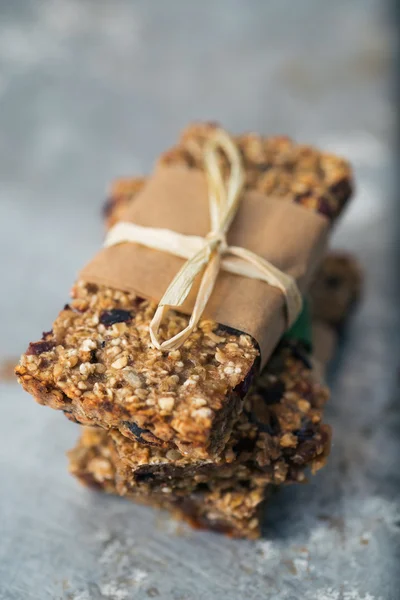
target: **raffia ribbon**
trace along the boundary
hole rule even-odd
[[[159,303],[149,328],[152,343],[157,349],[169,351],[178,349],[192,333],[201,318],[212,292],[220,269],[236,274],[263,281],[280,290],[285,298],[287,313],[287,327],[291,326],[302,309],[302,298],[294,278],[283,272],[266,260],[245,248],[228,245],[226,235],[237,212],[244,183],[244,171],[239,151],[229,135],[223,129],[218,129],[206,145],[204,152],[204,166],[207,179],[211,230],[205,237],[184,235],[168,229],[145,227],[129,222],[120,222],[111,229],[105,240],[106,247],[121,243],[132,242],[188,259],[181,268],[173,280]],[[196,278],[203,271],[201,281],[188,326],[168,340],[160,342],[158,338],[159,329],[167,312],[171,309],[179,309],[188,296]],[[228,160],[230,171],[225,182],[219,160],[218,150],[222,151]]]

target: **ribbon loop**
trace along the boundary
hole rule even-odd
[[[266,260],[247,249],[228,245],[226,235],[236,215],[245,179],[240,153],[233,141],[224,130],[219,129],[207,143],[204,152],[204,164],[207,181],[211,231],[203,238],[196,236],[187,236],[168,230],[142,227],[133,223],[119,223],[112,228],[105,241],[106,246],[127,242],[136,242],[151,248],[162,250],[188,259],[176,275],[159,303],[149,327],[151,342],[158,349],[168,351],[178,349],[188,338],[199,322],[214,288],[220,269],[248,277],[259,279],[279,289],[285,297],[288,328],[292,325],[302,308],[302,298],[294,278],[280,270]],[[179,309],[187,298],[196,279],[202,272],[201,281],[192,312],[187,327],[170,339],[160,342],[159,333],[163,321],[169,309]],[[221,166],[221,152],[227,160],[230,168],[229,174],[225,183]]]

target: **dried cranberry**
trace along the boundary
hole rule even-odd
[[[253,406],[253,410],[251,411],[244,410],[244,412],[249,419],[250,422],[256,425],[259,431],[267,433],[272,436],[278,435],[280,431],[280,426],[279,421],[275,414],[268,410],[265,406],[263,407],[257,404]]]
[[[135,479],[137,483],[141,483],[150,481],[154,480],[154,474],[145,470],[135,474]]]
[[[233,390],[233,392],[237,393],[242,400],[247,394],[250,388],[257,371],[258,371],[258,358],[248,372],[243,381],[240,382]]]
[[[112,309],[110,310],[104,311],[101,315],[99,320],[104,326],[109,327],[116,323],[127,322],[131,320],[132,316],[131,312],[126,310],[120,309]]]
[[[312,439],[315,433],[314,426],[311,421],[308,421],[308,420],[303,423],[301,428],[298,430],[293,431],[294,435],[296,435],[300,442],[301,442]]]
[[[31,342],[26,352],[27,355],[37,355],[50,351],[54,346],[55,348],[55,342],[53,341],[48,341],[44,340],[44,341],[35,342]]]
[[[130,431],[138,442],[154,446],[159,446],[163,444],[147,429],[139,427],[136,423],[128,421],[123,421],[123,425]]]
[[[342,179],[330,187],[330,191],[334,196],[339,197],[342,201],[346,201],[349,197],[351,195],[352,189],[351,185],[347,179]]]
[[[52,336],[53,335],[53,331],[52,329],[50,330],[42,333],[42,339],[44,340],[48,337]]]
[[[324,283],[327,287],[331,289],[331,290],[336,289],[341,286],[341,279],[339,276],[335,276],[331,275],[333,276],[328,276],[324,279]]]
[[[286,388],[284,383],[278,380],[274,384],[267,388],[262,391],[262,395],[263,401],[268,405],[278,404],[281,400]]]
[[[254,449],[255,442],[256,441],[249,438],[241,438],[238,443],[233,446],[233,450],[237,456],[243,453],[252,453]]]
[[[108,400],[104,400],[101,405],[102,408],[107,412],[112,412],[114,408],[114,406],[112,402]]]
[[[91,294],[94,294],[98,292],[98,285],[97,285],[93,283],[87,283],[86,286],[87,291]]]
[[[296,449],[293,456],[291,458],[292,462],[297,465],[303,465],[307,464],[314,459],[316,455],[317,445],[314,440],[309,439],[300,443]]]
[[[146,302],[146,299],[139,296],[138,295],[135,299],[135,304],[136,306],[140,306],[142,303]]]
[[[135,437],[139,437],[144,433],[148,431],[148,430],[141,428],[135,423],[133,422],[126,422],[124,423],[128,428],[135,436]]]
[[[279,434],[280,430],[280,426],[279,421],[275,414],[271,412],[268,423],[263,423],[259,424],[259,428],[261,424],[261,430],[268,433],[272,436],[275,436]]]
[[[335,211],[334,210],[326,199],[322,198],[320,198],[318,202],[318,213],[319,213],[325,216],[329,219],[332,219]]]

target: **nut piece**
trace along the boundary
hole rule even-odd
[[[85,339],[82,343],[80,349],[82,351],[88,351],[95,350],[97,347],[96,343],[92,340],[90,339]]]
[[[285,433],[280,440],[280,445],[283,447],[296,447],[297,445],[297,438],[291,433]]]
[[[144,383],[142,377],[132,368],[128,368],[128,367],[124,369],[123,373],[124,377],[129,384],[134,388],[138,388],[142,387],[143,383]]]
[[[195,418],[205,419],[211,417],[213,413],[211,409],[206,407],[202,407],[202,408],[197,409],[192,412],[192,416]]]
[[[123,368],[127,366],[128,360],[126,356],[121,356],[111,364],[111,367],[118,370]]]
[[[79,368],[80,373],[85,377],[87,377],[94,372],[95,368],[95,365],[91,363],[87,362],[83,363],[82,363]]]
[[[170,411],[173,409],[175,401],[174,398],[170,397],[163,397],[159,398],[158,403],[161,409],[163,410]]]
[[[176,461],[182,459],[182,455],[176,450],[174,449],[170,449],[166,454],[167,459],[171,460],[172,461]]]

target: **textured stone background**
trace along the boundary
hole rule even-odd
[[[0,439],[0,598],[8,600],[125,600],[157,597],[176,600],[247,599],[318,600],[393,600],[398,599],[400,555],[398,371],[400,320],[395,282],[396,262],[395,200],[391,188],[395,108],[391,70],[395,35],[386,3],[378,0],[271,0],[135,1],[123,0],[1,0],[0,5],[0,231],[1,330]],[[288,488],[274,498],[266,516],[265,537],[257,543],[237,542],[206,533],[195,533],[149,510],[83,490],[67,475],[64,451],[73,444],[79,431],[58,414],[38,406],[9,379],[7,365],[49,324],[67,298],[69,286],[83,260],[95,250],[103,235],[99,211],[109,181],[119,175],[149,172],[154,156],[174,140],[177,132],[190,119],[220,119],[229,129],[284,133],[346,155],[354,163],[358,184],[357,198],[338,228],[334,243],[357,253],[368,275],[366,293],[332,373],[333,397],[327,414],[336,431],[330,464],[309,486]]]

